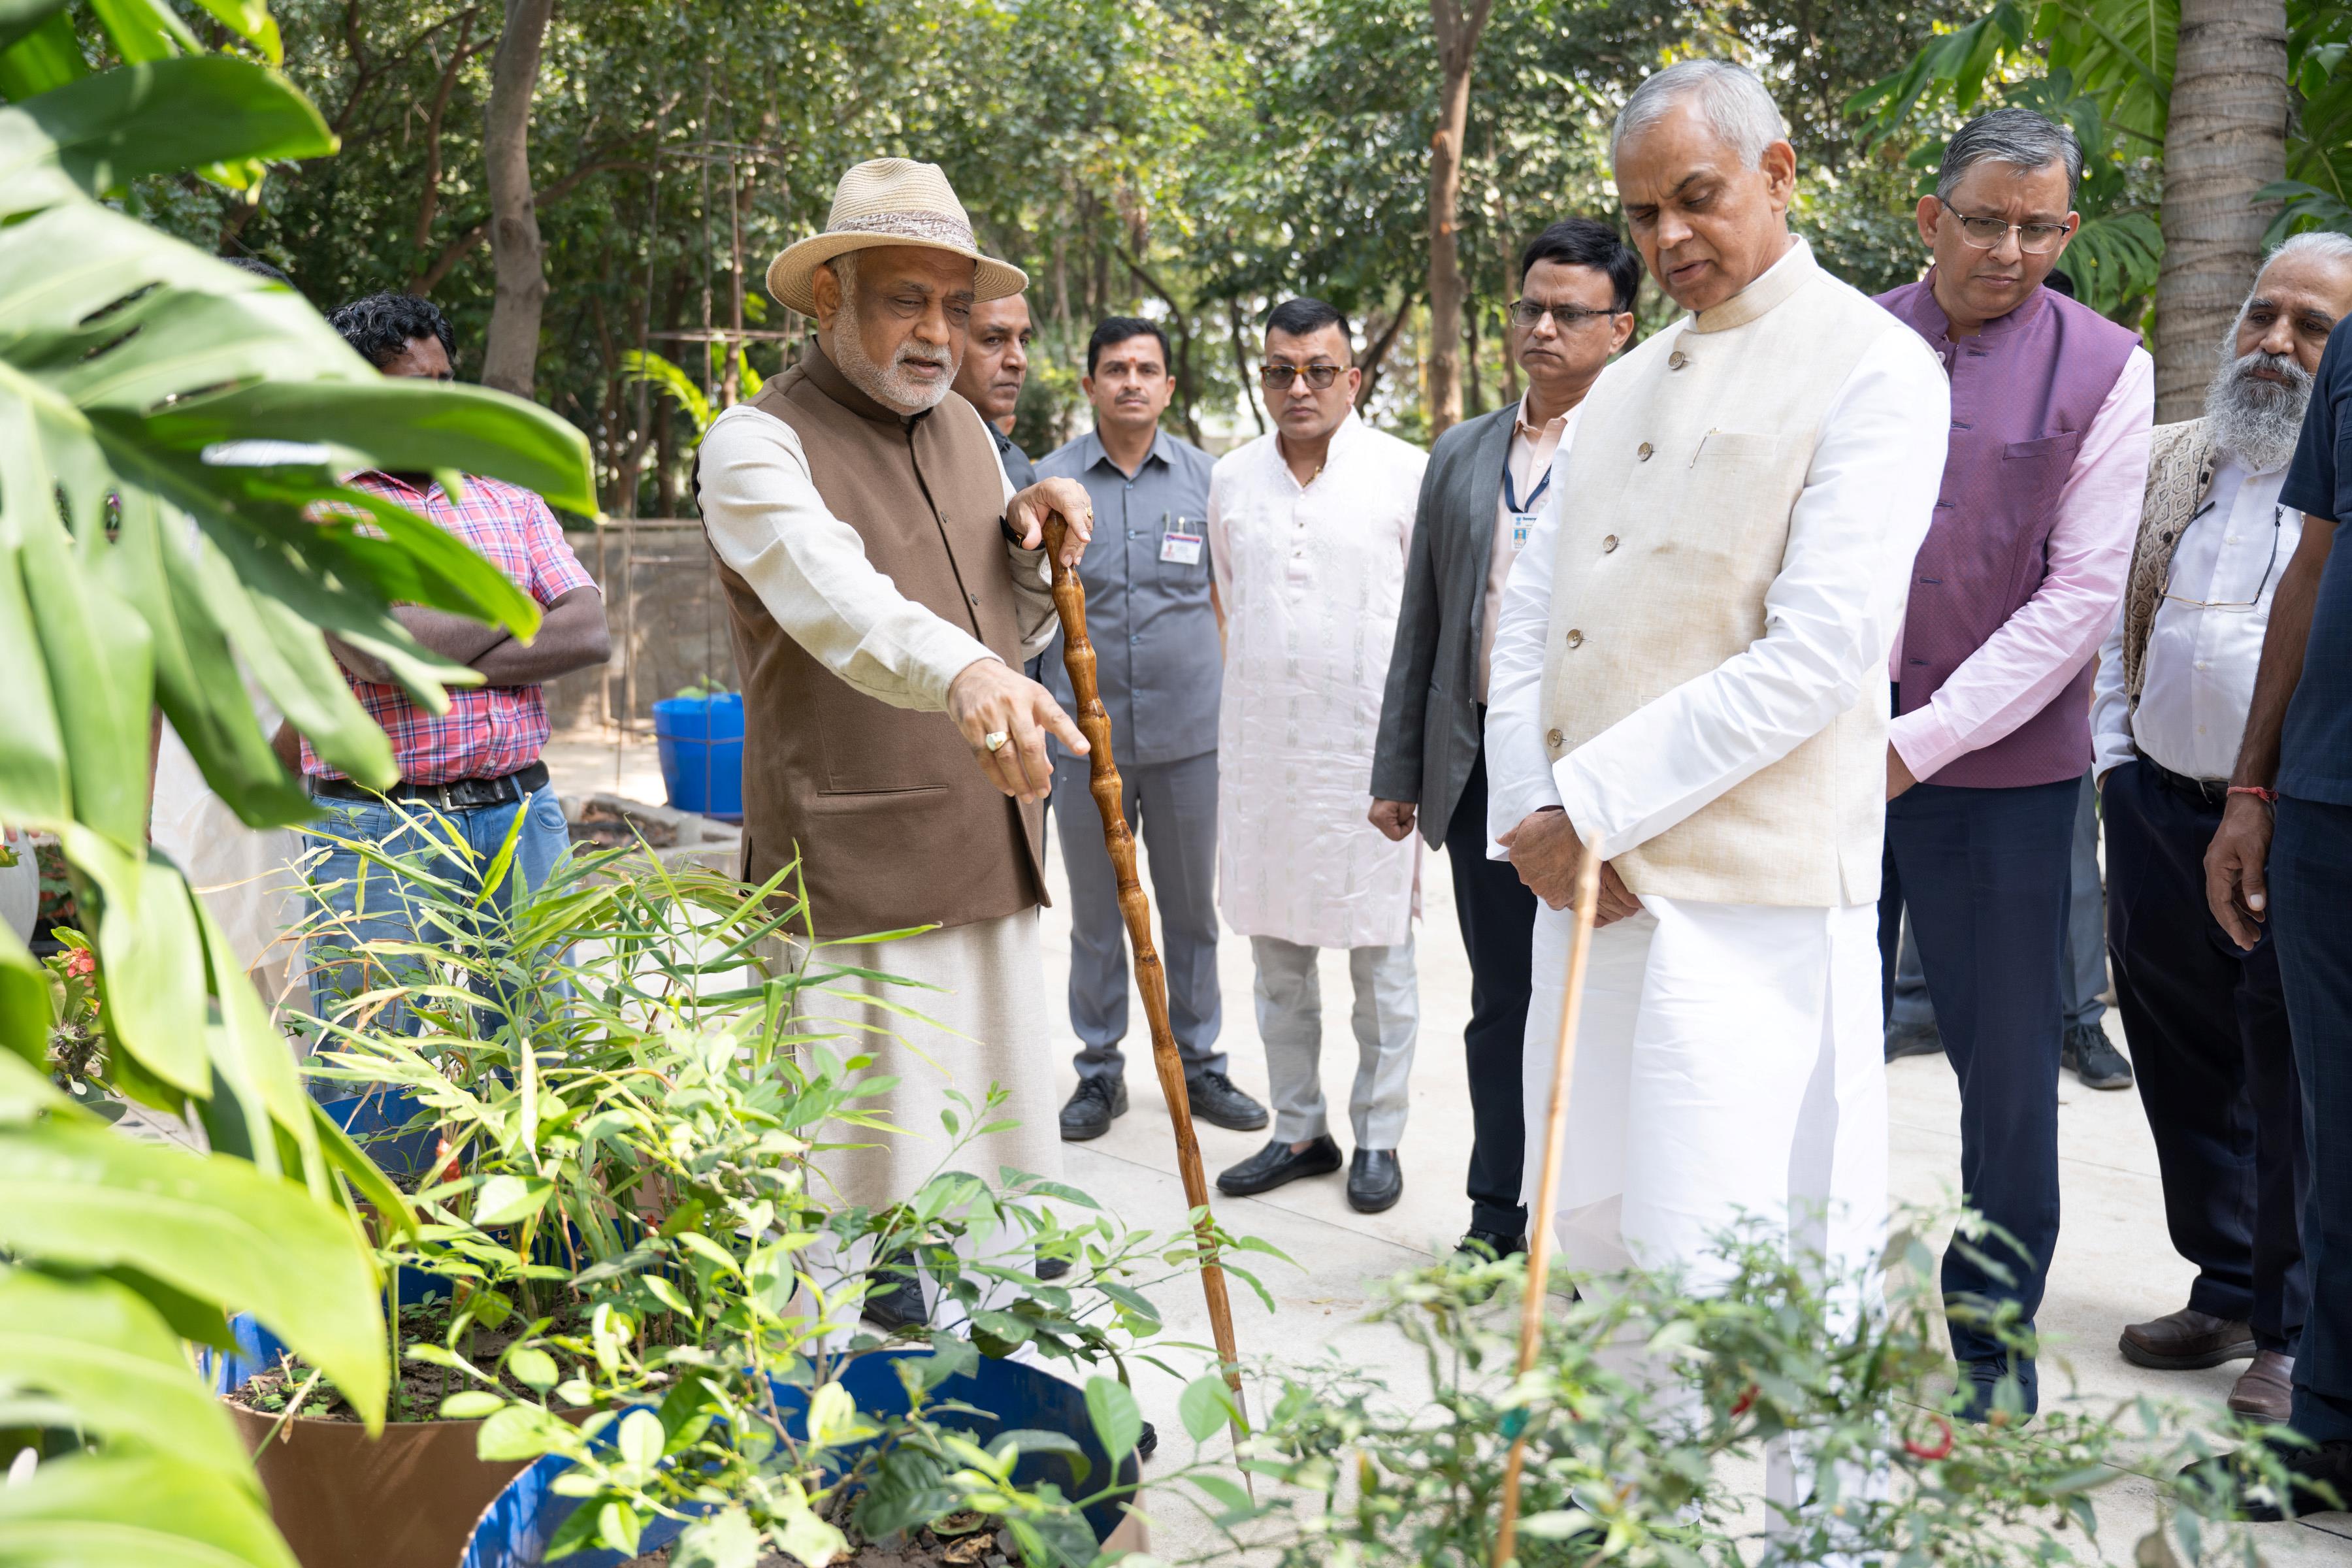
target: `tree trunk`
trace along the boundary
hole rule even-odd
[[[1442,74],[1437,128],[1432,139],[1428,204],[1430,260],[1428,291],[1431,309],[1431,354],[1427,369],[1429,432],[1433,438],[1461,418],[1460,361],[1464,294],[1456,237],[1463,153],[1473,64],[1479,37],[1492,10],[1493,0],[1430,0]]]
[[[2164,156],[2161,216],[2164,253],[2156,298],[2157,419],[2161,423],[2193,418],[2200,411],[2219,344],[2252,284],[2273,209],[2253,200],[2257,188],[2284,177],[2284,140],[2290,109],[2286,68],[2286,27],[2283,0],[2182,0]]]
[[[493,59],[491,89],[486,117],[484,153],[492,215],[490,231],[496,285],[481,379],[484,384],[527,398],[534,396],[536,356],[547,287],[529,161],[528,132],[540,61],[553,0],[507,0],[504,28]]]

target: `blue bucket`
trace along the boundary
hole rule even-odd
[[[733,821],[740,820],[744,711],[741,695],[731,693],[708,698],[684,697],[656,701],[653,708],[660,765],[671,807]]]
[[[972,1374],[947,1378],[933,1392],[934,1405],[961,1401],[986,1415],[940,1415],[940,1424],[969,1431],[983,1443],[1002,1430],[1039,1429],[1066,1434],[1077,1444],[1091,1467],[1087,1492],[1098,1489],[1108,1462],[1089,1420],[1082,1389],[1030,1365],[982,1358]],[[553,1493],[552,1482],[571,1463],[559,1456],[546,1456],[530,1466],[484,1510],[457,1568],[538,1568],[547,1544],[580,1500]],[[879,1415],[902,1414],[908,1397],[891,1363],[927,1352],[875,1352],[844,1366],[839,1379],[862,1410]],[[1024,1454],[1012,1474],[1024,1487],[1053,1480],[1067,1497],[1082,1495],[1062,1454]],[[794,1438],[804,1437],[805,1391],[773,1382],[778,1408]],[[1107,1542],[1127,1515],[1115,1498],[1087,1510],[1086,1517],[1098,1542]],[[562,1559],[565,1568],[618,1568],[629,1560],[610,1550],[589,1550]],[[670,1543],[684,1528],[678,1521],[656,1520],[639,1537],[640,1555]],[[1140,1473],[1132,1453],[1122,1461],[1118,1479],[1132,1495]]]

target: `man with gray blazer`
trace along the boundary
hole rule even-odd
[[[1554,455],[1569,440],[1586,394],[1609,360],[1630,341],[1642,261],[1611,225],[1587,217],[1555,223],[1528,244],[1521,258],[1522,297],[1509,307],[1511,347],[1529,383],[1521,401],[1455,426],[1437,440],[1424,476],[1376,747],[1370,820],[1392,840],[1402,840],[1417,823],[1431,847],[1459,845],[1452,858],[1454,905],[1473,973],[1473,1013],[1464,1037],[1475,1130],[1466,1185],[1473,1214],[1461,1247],[1499,1257],[1524,1250],[1522,1042],[1530,991],[1530,952],[1537,901],[1507,862],[1486,859],[1487,787],[1482,740],[1494,634],[1508,570],[1548,495]]]

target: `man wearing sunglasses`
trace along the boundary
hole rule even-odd
[[[2329,331],[2352,310],[2352,237],[2315,232],[2288,239],[2263,266],[2221,353],[2201,417],[2155,431],[2142,519],[2122,610],[2100,654],[2093,722],[2108,840],[2109,932],[2116,989],[2159,1163],[2171,1240],[2198,1271],[2184,1309],[2122,1330],[2121,1354],[2152,1369],[2194,1369],[2252,1357],[2228,1399],[2231,1410],[2261,1420],[2288,1419],[2294,1352],[2309,1298],[2300,1215],[2310,1182],[2299,1086],[2277,951],[2262,926],[2247,950],[2230,939],[2207,906],[2203,859],[2221,823],[2274,597],[2303,534],[2304,518],[2280,497]]]
[[[1920,200],[1916,221],[1935,261],[1925,279],[1878,297],[1941,359],[1951,384],[1951,431],[1933,522],[1909,576],[1906,613],[1887,667],[1895,714],[1888,732],[1881,942],[1885,974],[1896,969],[1897,911],[1907,908],[1944,1043],[1961,1088],[1962,1186],[1969,1203],[2014,1238],[2024,1257],[2002,1248],[1990,1269],[1959,1246],[1946,1254],[1941,1279],[1948,1297],[2016,1303],[2030,1329],[2058,1234],[2057,1089],[2068,984],[2063,973],[2074,825],[2091,755],[2091,661],[2114,616],[2137,521],[2152,415],[2153,364],[2134,333],[2042,285],[2074,231],[2082,153],[2070,132],[2031,110],[2003,108],[1969,122],[1947,143],[1936,195]],[[2025,1413],[2037,1407],[2032,1360],[2007,1357],[1994,1336],[1956,1320],[1952,1339],[1975,1415],[1990,1409],[2004,1373],[2013,1370]]]
[[[1483,743],[1494,640],[1506,581],[1551,487],[1554,453],[1567,444],[1590,387],[1631,337],[1642,261],[1612,224],[1580,216],[1551,225],[1528,244],[1521,259],[1522,293],[1509,309],[1511,351],[1529,379],[1525,398],[1454,426],[1437,440],[1423,483],[1372,772],[1370,821],[1393,841],[1408,838],[1417,824],[1432,848],[1452,845],[1453,897],[1473,976],[1472,1014],[1463,1037],[1474,1124],[1466,1182],[1472,1216],[1462,1247],[1501,1257],[1525,1249],[1527,1212],[1522,1201],[1523,1049],[1537,901],[1508,864],[1486,858],[1488,786]]]

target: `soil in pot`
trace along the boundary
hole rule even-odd
[[[939,1533],[929,1527],[920,1528],[888,1544],[866,1543],[854,1547],[849,1554],[835,1560],[836,1568],[1007,1568],[1021,1562],[1016,1549],[991,1525],[987,1515],[973,1513],[950,1516],[940,1521]],[[666,1568],[672,1559],[667,1547],[631,1560],[624,1568]],[[759,1558],[756,1568],[798,1568],[797,1560],[771,1552]]]
[[[311,1368],[272,1350],[273,1365],[224,1396],[270,1499],[272,1516],[303,1568],[448,1568],[460,1555],[477,1518],[525,1466],[523,1461],[484,1461],[476,1456],[480,1422],[433,1420],[444,1394],[477,1384],[442,1368],[404,1361],[381,1436],[373,1439],[325,1378],[311,1384],[290,1419],[285,1410],[310,1379]],[[401,1317],[404,1342],[442,1339],[450,1308],[446,1300],[404,1306]],[[488,1368],[521,1326],[476,1331],[467,1359]]]

